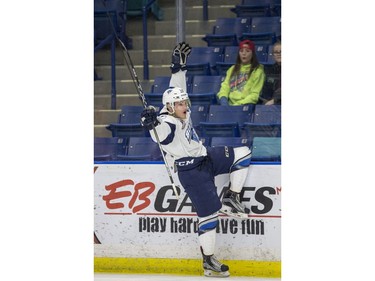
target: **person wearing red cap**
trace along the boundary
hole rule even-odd
[[[236,63],[228,69],[225,79],[222,83],[220,90],[217,95],[221,105],[236,105],[257,104],[263,85],[265,79],[264,68],[258,61],[255,50],[255,46],[253,42],[249,40],[242,40],[239,45],[239,50]]]

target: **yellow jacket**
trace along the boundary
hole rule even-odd
[[[260,93],[262,89],[265,78],[264,67],[260,64],[258,68],[252,72],[251,76],[247,78],[251,65],[249,64],[247,65],[242,65],[240,71],[239,75],[231,78],[231,74],[234,68],[234,65],[229,68],[227,72],[225,80],[222,82],[220,90],[217,94],[218,99],[225,97],[228,99],[229,105],[257,104],[259,97]]]

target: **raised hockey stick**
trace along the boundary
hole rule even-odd
[[[132,79],[136,86],[138,94],[145,109],[146,108],[148,107],[147,101],[146,101],[142,87],[140,83],[134,67],[134,65],[132,61],[129,53],[126,47],[120,38],[116,37],[122,47],[124,58],[130,73],[131,73]],[[174,191],[174,193],[178,200],[179,200],[179,196],[176,185],[173,179],[172,175],[167,159],[166,159],[161,145],[160,140],[154,125],[152,125],[153,132],[157,141],[167,172]]]
[[[122,52],[128,69],[131,75],[133,81],[135,85],[140,99],[144,108],[148,107],[141,84],[139,80],[132,61],[128,50],[125,45],[122,41],[118,36],[111,18],[107,11],[107,15],[111,24],[112,29],[115,35],[116,39],[120,44],[122,48]],[[157,141],[157,143],[161,152],[166,169],[173,189],[174,193],[179,201],[179,194],[177,190],[177,187],[174,181],[167,159],[166,159],[161,145],[160,140],[154,125],[152,125],[153,132]],[[102,0],[103,5],[105,6],[104,0]]]

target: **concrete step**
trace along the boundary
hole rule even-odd
[[[147,18],[147,30],[149,35],[155,35],[155,24],[166,21],[173,21],[175,24],[176,16],[176,10],[175,6],[171,7],[163,7],[164,19],[159,21],[154,17],[149,15]],[[221,5],[209,6],[208,13],[208,20],[213,21],[217,18],[224,17],[236,17],[236,14],[229,10],[235,6],[235,4],[230,4],[228,5]],[[128,36],[138,35],[143,32],[143,17],[129,17],[126,26],[126,32]],[[203,16],[203,6],[202,5],[198,6],[187,6],[185,10],[185,21],[197,20],[204,21]],[[236,2],[241,2],[240,0]]]
[[[96,125],[95,123],[94,128],[94,137],[112,137],[112,135],[111,131],[110,131],[105,128],[108,125]]]
[[[204,34],[212,33],[213,27],[216,21],[214,20],[203,21],[201,20],[186,20],[185,23],[185,34],[206,35]],[[171,35],[175,35],[176,33],[176,21],[174,20],[168,20],[170,21],[163,20],[165,21],[160,21],[155,23],[155,34]]]
[[[150,35],[176,35],[176,22],[175,18],[170,20],[156,21],[149,21],[147,25],[147,33],[150,37]],[[216,20],[210,20],[206,21],[194,19],[189,20],[185,20],[185,35],[191,34],[200,35],[204,35],[208,33],[212,33],[213,27],[215,24]],[[142,22],[135,21],[137,22],[128,21],[126,28],[126,34],[131,38],[138,35],[143,35],[143,27]]]
[[[169,76],[170,74],[169,64],[164,65],[149,65],[149,78],[153,80],[157,76]],[[126,80],[132,81],[131,74],[127,66],[119,65],[116,68],[116,75],[117,81]],[[98,75],[105,81],[110,81],[111,77],[112,67],[110,66],[96,66],[95,69]],[[143,80],[144,76],[143,71],[144,67],[140,65],[135,65],[134,68],[137,73],[138,79]],[[149,86],[145,87],[142,86],[143,91],[148,91],[150,87]],[[131,86],[129,87],[124,87],[124,89],[135,89],[135,86]],[[97,92],[97,89],[94,93],[104,93],[102,92]],[[116,87],[120,92],[120,87]],[[149,81],[148,84],[152,83],[148,80],[144,81]]]
[[[137,90],[132,80],[128,79],[130,80],[116,80],[116,90],[117,94],[133,94],[137,93]],[[94,81],[94,95],[110,95],[111,93],[112,84],[111,80],[107,79],[105,80],[100,80]],[[142,81],[143,80],[140,81],[142,89],[145,93],[150,91],[153,80],[148,80]]]
[[[229,9],[236,7],[234,5],[239,4],[243,1],[238,0],[236,1],[232,1],[228,4],[229,1],[226,0],[227,4],[221,5],[214,3],[208,6],[208,20],[214,20],[220,17],[236,17],[236,14]],[[203,11],[203,6],[201,1],[200,5],[186,6],[185,11],[185,20],[204,20]],[[164,20],[176,20],[176,7],[163,7],[164,16]]]
[[[149,64],[170,64],[170,55],[173,47],[176,43],[176,35],[164,36],[159,36],[153,35],[148,37],[147,43],[149,48],[148,55]],[[143,36],[136,36],[132,37],[134,49],[128,50],[132,61],[134,65],[143,65],[144,58],[143,45]],[[101,49],[94,54],[94,66],[105,65],[111,65],[111,53],[110,49]],[[186,41],[193,47],[201,47],[208,46],[206,42],[202,40],[204,35],[186,35]],[[117,65],[124,65],[124,55],[122,49],[118,46],[116,49],[115,57],[115,61]]]
[[[94,112],[94,124],[99,125],[108,125],[108,124],[117,122],[118,118],[119,113],[120,115],[121,110],[119,109],[115,110],[101,109],[95,109]]]
[[[208,5],[226,5],[234,3],[238,4],[242,2],[242,0],[208,0]],[[167,7],[171,7],[176,5],[176,0],[158,0],[158,3],[161,8]],[[185,7],[194,6],[202,6],[203,1],[201,0],[187,0],[189,1],[184,1],[185,3]]]
[[[128,94],[126,95],[116,95],[116,108],[114,109],[120,110],[122,105],[142,105],[142,103],[138,95],[139,94]],[[107,110],[111,109],[111,95],[98,95],[94,97],[94,110]],[[99,117],[94,117],[94,119],[101,118]],[[110,118],[114,118],[112,117],[107,117]],[[94,111],[95,115],[96,111]]]

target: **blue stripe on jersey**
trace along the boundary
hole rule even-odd
[[[175,136],[176,125],[174,124],[168,123],[170,122],[164,122],[166,123],[170,126],[171,130],[171,132],[166,138],[166,139],[160,142],[162,145],[166,145],[170,144],[173,140]]]

